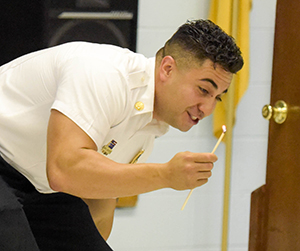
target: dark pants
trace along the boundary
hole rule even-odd
[[[87,205],[79,198],[62,193],[44,194],[37,192],[33,185],[22,175],[14,169],[0,157],[0,250],[7,251],[35,251],[39,250],[60,251],[110,251],[112,250],[98,232],[90,215]]]

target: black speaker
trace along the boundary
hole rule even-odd
[[[43,47],[43,36],[44,16],[43,1],[39,0],[23,1],[25,0],[2,0],[0,4],[0,65],[1,65],[17,57],[32,51],[34,51]]]
[[[117,45],[123,47],[136,51],[137,14],[138,6],[138,0],[38,0],[33,0],[29,1],[19,0],[6,0],[2,5],[0,9],[0,64],[5,63],[19,56],[27,53],[33,51],[72,41],[85,41]]]
[[[45,41],[47,41],[47,46],[51,46],[72,41],[87,41],[92,42],[112,44],[128,48],[134,51],[136,50],[137,9],[137,0],[69,0],[65,1],[59,0],[50,0],[47,5]]]

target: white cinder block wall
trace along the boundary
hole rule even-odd
[[[169,189],[162,190],[140,195],[137,207],[130,209],[117,209],[113,230],[109,242],[113,249],[119,251],[221,251],[221,240],[223,209],[223,191],[225,147],[221,145],[216,152],[219,158],[213,170],[213,175],[207,184],[195,190],[184,211],[179,210],[189,191],[176,191]],[[276,0],[252,0],[251,23],[251,39],[250,44],[251,54],[249,87],[237,110],[237,118],[234,133],[232,164],[229,236],[229,251],[248,251],[250,193],[265,182],[268,124],[261,116],[261,109],[263,105],[269,103],[271,78]],[[138,33],[138,42],[137,51],[151,58],[155,53],[183,22],[189,19],[207,18],[210,0],[139,0]],[[169,133],[157,140],[153,153],[147,161],[152,162],[165,162],[171,159],[175,153],[181,151],[210,152],[216,141],[212,134],[211,118],[207,118],[187,133],[182,133],[177,130],[171,129]]]

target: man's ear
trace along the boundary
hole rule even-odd
[[[159,70],[160,70],[159,76],[160,74],[160,79],[163,81],[168,81],[166,80],[170,77],[176,66],[176,63],[173,57],[169,56],[165,56],[162,60],[160,66]]]

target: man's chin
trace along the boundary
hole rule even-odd
[[[181,131],[182,132],[186,132],[190,130],[193,126],[194,125],[190,126],[171,126]]]

